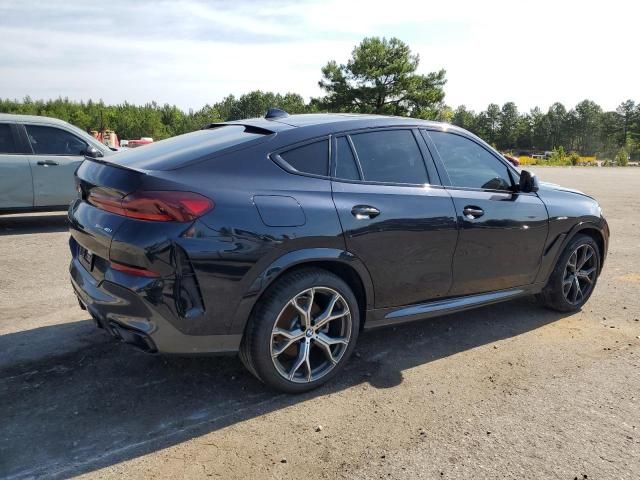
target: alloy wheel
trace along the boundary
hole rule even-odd
[[[280,312],[273,326],[271,337],[271,358],[279,374],[288,381],[299,383],[308,383],[318,380],[333,370],[345,354],[351,338],[352,328],[351,313],[347,302],[343,296],[335,290],[327,287],[313,287],[296,294]]]
[[[597,271],[597,259],[595,251],[591,245],[584,244],[577,247],[569,257],[565,269],[562,284],[562,290],[566,301],[573,305],[580,303],[585,298],[586,298],[592,289],[596,278]]]

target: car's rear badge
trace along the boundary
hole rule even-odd
[[[105,232],[110,234],[114,231],[112,229],[108,227],[104,227],[98,224],[95,224],[95,228],[105,231]]]

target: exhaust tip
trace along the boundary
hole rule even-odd
[[[121,326],[113,322],[111,322],[109,326],[115,337],[125,343],[133,346],[146,353],[157,353],[157,348],[152,339],[144,333],[138,332]]]

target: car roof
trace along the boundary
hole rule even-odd
[[[286,132],[288,137],[311,137],[327,135],[346,131],[370,128],[378,128],[400,126],[408,126],[443,129],[463,132],[465,131],[450,124],[407,117],[388,116],[369,114],[335,113],[316,113],[312,114],[297,114],[272,118],[254,118],[220,123],[211,125],[219,125],[230,124],[241,125],[268,130],[275,133]]]
[[[269,120],[286,124],[295,127],[300,127],[317,125],[322,124],[332,124],[342,122],[355,121],[366,122],[379,120],[385,118],[389,119],[402,117],[395,117],[378,115],[366,114],[340,113],[314,113],[310,114],[297,114],[286,117],[277,117]]]
[[[24,115],[0,113],[0,122],[23,123],[61,127],[66,130],[74,133],[98,148],[103,152],[110,152],[110,149],[85,131],[65,121],[55,118],[43,116],[31,115]]]
[[[32,123],[46,124],[50,125],[63,126],[69,126],[69,123],[59,119],[50,117],[33,115],[9,114],[4,113],[0,113],[0,122]]]
[[[284,129],[276,124],[292,127],[309,127],[323,125],[333,125],[347,123],[364,127],[371,125],[396,125],[401,124],[414,125],[418,124],[431,125],[439,125],[442,123],[407,117],[392,116],[369,114],[341,113],[313,113],[309,114],[295,114],[286,116],[270,118],[255,118],[226,122],[223,123],[250,125],[262,128],[269,129],[269,125],[274,129]]]

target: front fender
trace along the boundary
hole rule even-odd
[[[365,290],[367,310],[372,309],[374,304],[374,292],[372,280],[368,271],[360,259],[351,253],[344,250],[329,248],[310,248],[285,252],[260,273],[253,281],[247,294],[241,301],[234,318],[230,333],[236,334],[244,332],[244,328],[254,306],[264,291],[284,272],[294,267],[306,264],[319,262],[336,263],[344,265],[353,269],[360,279]]]
[[[576,234],[582,231],[589,230],[596,230],[599,234],[602,241],[603,249],[601,253],[601,270],[607,255],[609,236],[609,229],[606,221],[602,216],[596,221],[582,221],[577,223],[568,231],[563,233],[559,233],[552,243],[547,249],[542,259],[542,264],[535,282],[546,285],[549,277],[563,251]]]

